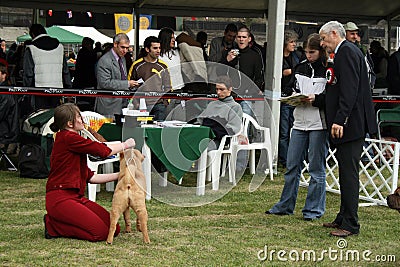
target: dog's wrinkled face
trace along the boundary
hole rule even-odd
[[[135,149],[131,149],[127,150],[120,152],[120,157],[121,163],[123,159],[124,161],[128,160],[129,161],[131,159],[137,159],[141,162],[143,162],[145,157],[144,156],[139,150]]]

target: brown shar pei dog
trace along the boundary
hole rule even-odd
[[[387,203],[390,208],[393,209],[397,210],[400,214],[400,185],[394,192],[394,193],[387,196]]]
[[[130,211],[129,206],[133,209],[137,216],[136,223],[136,229],[142,232],[144,241],[146,243],[150,243],[147,225],[148,215],[145,203],[145,193],[146,183],[144,174],[142,168],[142,162],[145,158],[138,149],[130,149],[120,153],[120,171],[117,185],[113,196],[112,205],[112,209],[110,213],[110,227],[107,242],[108,244],[112,244],[117,222],[122,212],[124,216],[125,226],[125,232],[129,234],[132,230],[131,228]]]

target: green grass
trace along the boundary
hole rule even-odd
[[[327,193],[327,212],[321,220],[309,222],[302,220],[301,212],[306,194],[306,188],[300,188],[295,216],[268,216],[263,213],[278,200],[283,186],[283,174],[276,175],[274,181],[265,180],[261,187],[252,193],[247,191],[251,179],[250,175],[245,175],[234,189],[221,199],[205,206],[186,208],[172,206],[153,200],[146,202],[149,215],[149,233],[152,244],[143,244],[141,233],[136,232],[129,234],[122,233],[114,239],[113,245],[108,245],[104,242],[92,243],[85,241],[63,238],[48,240],[44,238],[43,216],[45,212],[45,187],[46,179],[40,180],[19,178],[17,173],[7,172],[0,172],[0,221],[1,225],[0,238],[0,266],[7,266],[285,266],[289,264],[299,266],[398,266],[400,261],[400,242],[399,212],[380,206],[360,207],[359,212],[361,231],[359,235],[347,238],[347,248],[340,250],[337,246],[337,238],[329,237],[329,229],[323,228],[320,224],[333,220],[339,207],[340,195]],[[316,263],[310,261],[286,262],[279,261],[275,252],[273,260],[260,261],[256,255],[267,246],[268,252],[282,250],[294,256],[296,251],[301,254],[305,250],[315,250],[318,258],[323,250],[335,249],[345,253],[349,250],[357,250],[361,253],[366,250],[372,251],[370,258],[374,259],[376,255],[396,255],[396,262],[384,263],[361,261],[334,261],[325,256],[323,261]],[[112,193],[102,190],[97,196],[98,202],[109,210],[111,206]],[[124,227],[121,216],[120,223]],[[208,189],[205,194],[211,194]]]

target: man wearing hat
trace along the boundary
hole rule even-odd
[[[373,68],[374,66],[373,61],[370,55],[367,51],[361,44],[361,39],[358,26],[353,22],[348,22],[344,24],[343,25],[343,26],[346,32],[346,40],[353,43],[358,47],[359,47],[363,54],[364,54],[367,65],[368,73],[368,77],[370,81],[371,90],[374,87],[376,78],[376,74],[374,73]]]
[[[351,42],[353,43],[358,42],[360,42],[359,29],[355,23],[353,22],[347,22],[347,23],[343,25],[345,30],[346,30],[346,39]]]

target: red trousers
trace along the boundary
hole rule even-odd
[[[77,191],[71,190],[54,190],[46,193],[46,208],[47,212],[46,221],[46,225],[49,235],[57,237],[65,237],[86,240],[93,242],[106,240],[108,235],[110,223],[110,213],[96,202],[91,201],[84,197],[78,195]],[[118,223],[114,237],[118,235],[120,231],[120,227]]]

